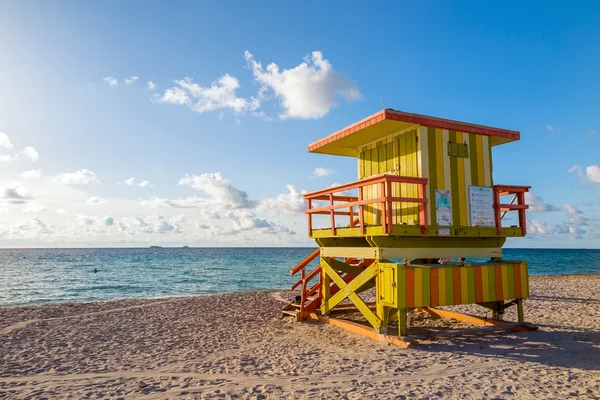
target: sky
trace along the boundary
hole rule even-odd
[[[381,97],[388,108],[521,131],[521,140],[493,149],[494,183],[530,185],[527,238],[508,240],[507,247],[541,247],[600,248],[600,4],[596,2],[466,2],[432,1],[373,5],[362,2],[232,2],[102,1],[0,1],[0,247],[79,247],[173,245],[204,246],[313,246],[307,232],[302,193],[356,180],[356,159],[307,153],[308,144],[382,109]]]

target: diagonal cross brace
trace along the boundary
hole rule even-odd
[[[378,264],[374,263],[362,272],[347,284],[339,274],[332,268],[327,259],[322,257],[321,260],[321,266],[324,272],[337,284],[340,289],[336,294],[326,301],[323,305],[323,310],[330,310],[346,298],[350,299],[368,321],[378,332],[381,327],[382,322],[369,308],[355,292],[372,279],[377,274],[378,268]]]

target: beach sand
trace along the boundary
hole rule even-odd
[[[404,349],[346,332],[334,326],[314,323],[296,323],[279,317],[280,308],[292,297],[292,292],[264,292],[142,300],[128,300],[29,307],[0,308],[0,398],[173,398],[347,398],[351,399],[424,398],[465,399],[498,398],[538,399],[543,398],[600,398],[600,278],[596,276],[531,277],[532,297],[525,301],[526,320],[540,327],[539,331],[471,338],[453,338]],[[469,305],[461,310],[474,312],[478,309]],[[516,320],[514,309],[505,318]]]

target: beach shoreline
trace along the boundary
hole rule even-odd
[[[596,274],[531,276],[531,297],[525,301],[525,320],[539,326],[539,331],[483,337],[446,339],[408,349],[385,344],[325,324],[296,322],[279,318],[280,308],[293,296],[292,292],[275,290],[141,299],[136,298],[26,306],[0,307],[0,397],[127,397],[168,398],[179,396],[194,398],[310,398],[314,397],[381,398],[413,397],[418,398],[539,398],[600,397],[600,277]],[[481,315],[482,308],[470,305],[452,308]],[[505,319],[516,320],[515,310],[509,309]]]

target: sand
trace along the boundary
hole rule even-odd
[[[446,339],[407,349],[376,342],[329,325],[293,322],[279,317],[279,311],[292,292],[265,292],[143,300],[129,300],[30,307],[0,308],[0,398],[315,398],[382,399],[424,398],[465,399],[496,398],[534,399],[547,398],[600,398],[600,277],[596,276],[531,277],[532,297],[525,302],[526,320],[541,327],[539,331],[483,337]],[[512,310],[506,317],[515,320]],[[477,309],[469,306],[461,309],[472,311]]]

